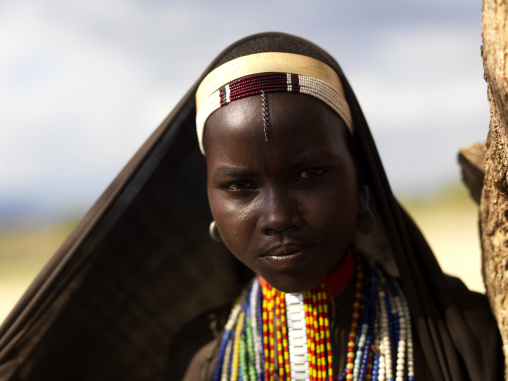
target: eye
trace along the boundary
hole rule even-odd
[[[298,179],[299,180],[304,179],[308,179],[316,177],[321,175],[326,172],[324,171],[326,170],[319,168],[309,168],[311,169],[306,169],[299,174]]]
[[[240,191],[245,190],[256,189],[255,188],[254,184],[248,181],[236,181],[225,185],[226,190],[233,191]]]

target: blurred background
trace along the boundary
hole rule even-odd
[[[480,252],[477,227],[477,208],[460,182],[460,172],[456,158],[459,148],[485,140],[490,120],[480,53],[481,39],[481,2],[477,0],[378,1],[362,0],[351,2],[332,0],[183,1],[143,0],[20,0],[0,2],[0,323],[40,269],[69,233],[80,218],[216,55],[230,43],[249,34],[266,31],[281,31],[301,36],[321,46],[339,61],[354,89],[369,123],[394,191],[421,227],[446,271],[459,276],[473,289],[483,291],[480,269]]]

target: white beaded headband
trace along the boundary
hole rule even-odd
[[[196,93],[196,106],[197,110],[196,121],[197,134],[201,151],[204,155],[204,150],[202,142],[206,120],[213,112],[235,100],[250,96],[273,92],[290,92],[310,95],[322,101],[334,110],[344,122],[352,134],[353,128],[350,110],[344,96],[343,87],[337,74],[331,67],[320,61],[310,57],[290,53],[266,52],[239,57],[216,68],[205,77],[199,86]]]

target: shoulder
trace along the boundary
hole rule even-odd
[[[215,369],[216,357],[216,352],[218,339],[215,339],[204,346],[195,354],[188,367],[186,371],[184,376],[183,381],[207,381],[212,380],[213,374],[213,370]]]
[[[493,315],[486,295],[473,291],[469,290],[461,280],[455,277],[445,275],[445,278],[452,293],[454,305],[460,309],[465,322],[476,336],[485,339],[496,341],[499,337],[499,331],[495,319]]]
[[[454,298],[454,302],[460,307],[464,315],[464,318],[472,323],[477,322],[479,318],[490,327],[495,326],[497,331],[497,325],[489,305],[488,299],[485,294],[482,294],[468,289],[462,281],[458,278],[447,275],[444,276],[452,293]]]
[[[453,295],[454,299],[454,305],[449,308],[460,308],[460,314],[477,344],[475,356],[480,357],[487,373],[492,373],[492,377],[487,377],[484,379],[498,379],[503,373],[503,361],[502,342],[497,323],[491,309],[487,296],[483,294],[469,290],[460,279],[450,276],[446,276],[446,280]],[[447,309],[445,316],[447,320],[452,317],[456,318],[457,314]],[[455,326],[453,323],[448,321],[449,326]],[[461,334],[454,336],[461,338]],[[459,345],[458,348],[463,347]]]

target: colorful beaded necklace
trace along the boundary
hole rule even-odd
[[[351,249],[337,269],[320,284],[309,291],[297,294],[284,293],[273,288],[262,277],[257,277],[233,308],[226,324],[219,350],[218,360],[214,375],[214,381],[257,381],[288,380],[334,381],[328,305],[334,298],[343,291],[355,274],[353,311],[351,327],[347,344],[346,367],[338,377],[339,381],[351,380],[360,381],[366,380],[413,381],[414,377],[412,334],[408,307],[398,282],[373,263],[367,264],[361,255],[353,255]]]

